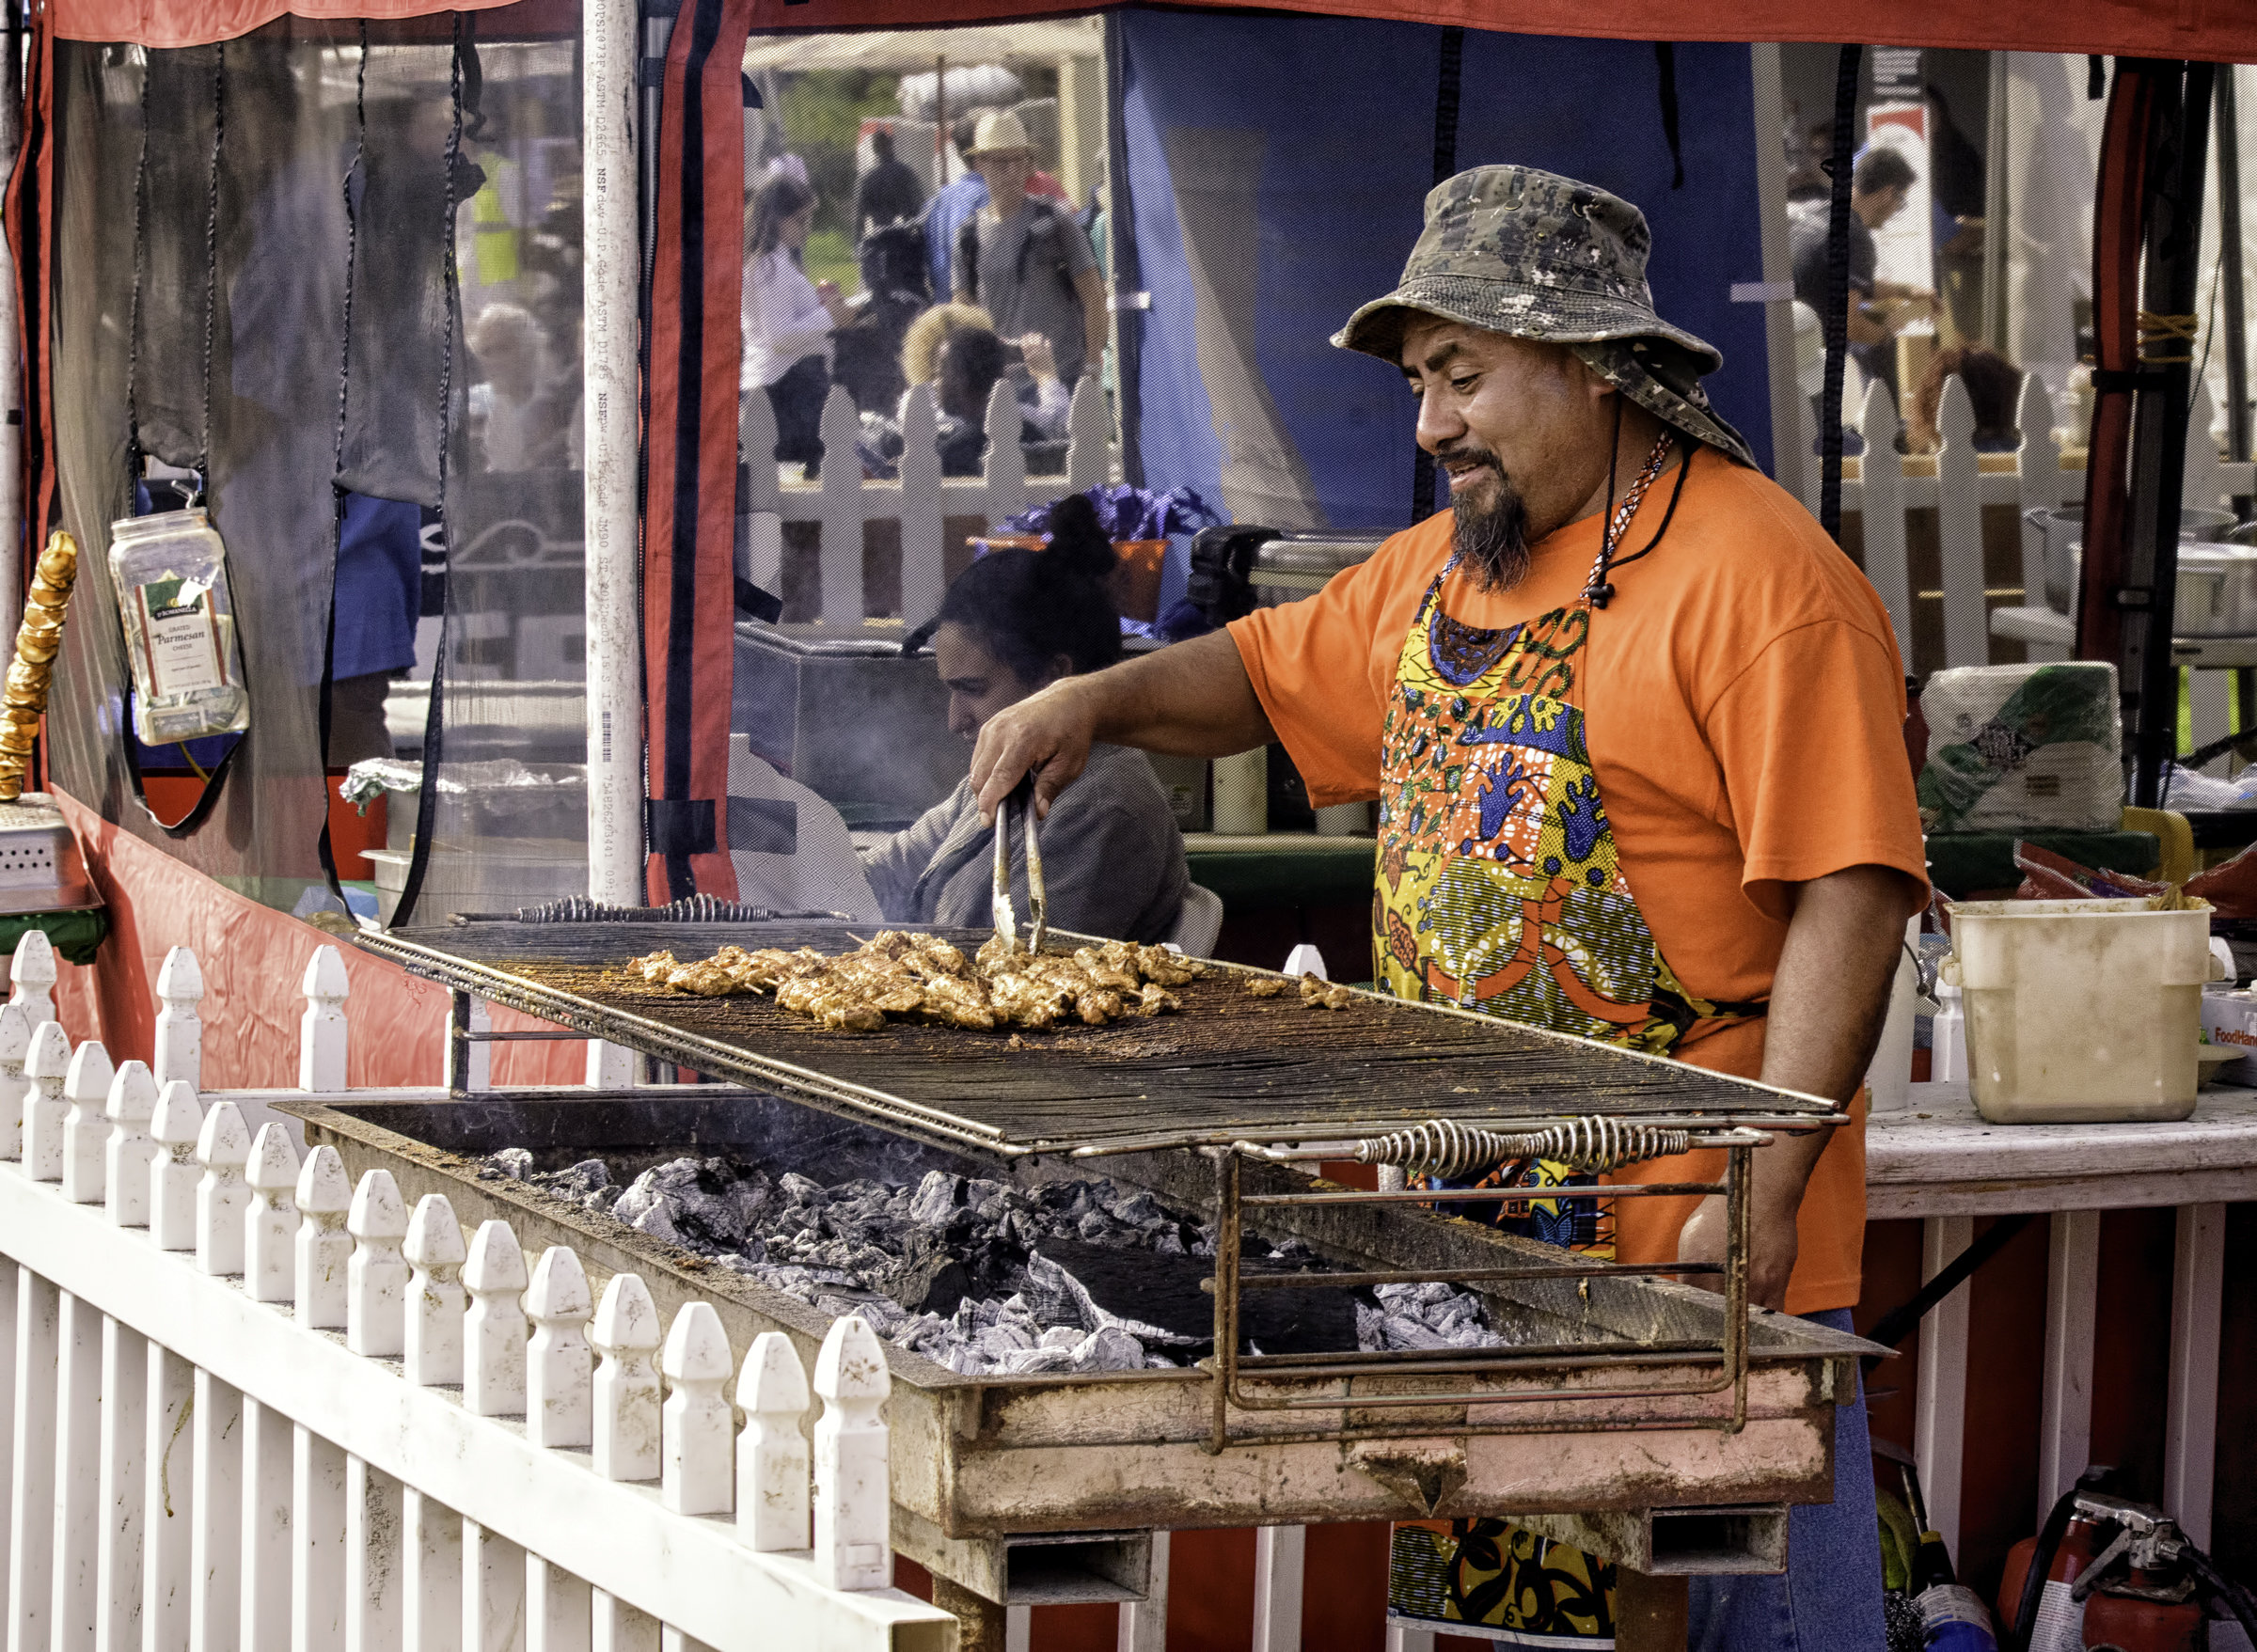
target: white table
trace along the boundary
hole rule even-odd
[[[1971,1243],[1976,1215],[2050,1212],[2051,1227],[2038,1503],[2043,1511],[2072,1485],[2088,1461],[2101,1211],[2170,1205],[2177,1211],[2163,1501],[2197,1545],[2209,1545],[2226,1203],[2257,1197],[2257,1091],[2222,1087],[2203,1091],[2194,1116],[2178,1124],[1992,1125],[1975,1112],[1965,1083],[1913,1084],[1906,1109],[1872,1116],[1867,1131],[1868,1219],[1920,1218],[1925,1223],[1922,1278],[1933,1277]],[[1915,1445],[1932,1520],[1957,1552],[1970,1295],[1964,1286],[1932,1310],[1921,1329]]]

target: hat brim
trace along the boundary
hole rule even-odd
[[[1413,316],[1421,314],[1455,321],[1484,330],[1538,341],[1570,344],[1649,338],[1667,339],[1694,355],[1703,377],[1722,367],[1722,354],[1697,336],[1665,322],[1649,308],[1602,294],[1503,280],[1455,275],[1427,275],[1406,281],[1392,292],[1360,307],[1330,342],[1399,365],[1402,338]]]

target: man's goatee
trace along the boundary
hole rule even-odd
[[[1531,557],[1526,536],[1527,514],[1525,503],[1501,467],[1488,462],[1495,485],[1494,500],[1483,505],[1454,487],[1451,503],[1454,521],[1454,546],[1460,558],[1485,590],[1507,590],[1516,586],[1527,572]]]

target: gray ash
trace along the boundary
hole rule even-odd
[[[534,1172],[529,1151],[504,1149],[481,1161],[479,1177],[521,1181],[755,1279],[834,1316],[858,1313],[895,1345],[964,1375],[1076,1374],[1183,1366],[1211,1352],[1211,1303],[1198,1284],[1211,1270],[1215,1232],[1162,1205],[1148,1189],[1120,1189],[1105,1179],[1026,1186],[931,1169],[916,1183],[866,1176],[829,1186],[730,1156],[677,1158],[646,1170],[623,1187],[603,1159],[591,1157],[557,1171]],[[1354,1345],[1363,1349],[1495,1345],[1507,1340],[1487,1327],[1479,1297],[1445,1284],[1349,1290],[1259,1291],[1244,1297],[1241,1321],[1253,1349],[1293,1353]],[[1324,1271],[1324,1265],[1296,1237],[1274,1247],[1251,1240],[1241,1266],[1247,1271]]]

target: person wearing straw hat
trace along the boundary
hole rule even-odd
[[[1093,741],[1212,758],[1283,740],[1318,807],[1378,797],[1373,970],[1379,991],[1511,1018],[1833,1099],[1852,1115],[1848,1127],[1777,1140],[1756,1156],[1749,1285],[1755,1300],[1847,1329],[1859,1292],[1863,1224],[1862,1080],[1877,1043],[1906,922],[1927,898],[1922,836],[1902,740],[1903,675],[1888,616],[1870,584],[1796,500],[1755,469],[1749,447],[1701,388],[1720,353],[1656,313],[1646,276],[1651,233],[1637,208],[1603,190],[1528,166],[1494,165],[1460,173],[1428,195],[1424,228],[1396,289],[1357,309],[1333,343],[1382,360],[1408,381],[1419,442],[1449,479],[1451,505],[1307,598],[1102,671],[1063,680],[997,716],[980,732],[971,779],[988,812],[1033,769],[1038,809],[1070,784]],[[1862,1399],[1837,1408],[1835,1503],[1792,1511],[1788,1577],[1696,1580],[1690,1606],[1695,1647],[1880,1649],[1880,1583]],[[1565,1197],[1566,1168],[1539,1166],[1503,1212],[1542,1235],[1640,1265],[1720,1260],[1724,1212],[1715,1199]],[[1541,1542],[1485,1521],[1441,1565],[1502,1628],[1587,1642],[1613,1633],[1596,1574],[1578,1597]],[[1618,1171],[1617,1180],[1695,1182],[1721,1172],[1712,1153]],[[1515,1615],[1538,1597],[1579,1602],[1548,1628]]]
[[[981,114],[965,158],[987,184],[987,204],[958,229],[952,268],[955,300],[986,308],[1003,338],[1015,341],[1033,334],[1048,339],[1061,382],[1071,389],[1092,353],[1102,354],[1107,338],[1105,292],[1094,252],[1078,220],[1053,203],[1027,193],[1035,169],[1035,153],[1018,117],[1005,109]]]

